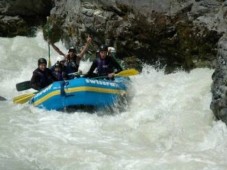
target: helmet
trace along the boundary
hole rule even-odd
[[[54,66],[54,68],[61,68],[62,66],[60,62],[58,60]]]
[[[58,56],[57,59],[58,62],[62,61],[63,59],[64,61],[64,57],[62,56]]]
[[[69,52],[76,52],[76,50],[73,46],[69,48],[68,51]]]
[[[54,66],[56,69],[56,67],[60,67],[60,63],[57,62]]]
[[[105,45],[101,45],[99,49],[99,51],[108,51],[108,47]]]
[[[47,64],[47,60],[45,58],[41,58],[39,59],[38,60],[38,66],[41,64]]]
[[[108,51],[111,53],[116,53],[116,51],[114,47],[108,47]]]

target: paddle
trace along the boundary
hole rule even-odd
[[[26,90],[31,88],[30,81],[23,81],[25,82],[17,83],[16,86],[17,91],[21,91]]]
[[[119,76],[126,77],[136,75],[140,73],[135,69],[126,69],[128,70],[124,70],[114,75],[115,77]],[[94,78],[98,78],[99,79],[108,77],[106,76],[99,76],[97,77],[92,77]]]
[[[124,70],[114,75],[117,76],[121,76],[126,77],[136,75],[140,73],[135,69],[126,69],[128,70]]]
[[[50,55],[50,43],[48,43],[48,68],[51,68],[51,64]],[[48,31],[47,29],[48,33],[48,40],[50,37],[50,33],[49,22],[48,24],[49,20],[49,17],[47,17],[47,27]]]
[[[26,94],[23,94],[14,98],[13,97],[13,102],[17,104],[22,104],[27,102],[36,94],[34,93],[30,93]]]
[[[5,101],[7,99],[1,96],[0,97],[0,101]]]
[[[48,68],[51,68],[51,64],[50,55],[50,44],[48,42]]]

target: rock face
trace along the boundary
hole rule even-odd
[[[52,7],[52,1],[50,0],[1,0],[0,3],[0,36],[7,37],[12,37],[18,35],[23,35],[27,36],[32,35],[34,27],[40,25],[46,20],[46,16],[50,14],[50,10]]]
[[[51,32],[56,36],[51,36],[55,41],[61,39],[66,43],[66,46],[75,45],[79,46],[83,44],[82,42],[88,34],[94,36],[94,48],[103,43],[113,46],[117,49],[118,55],[121,58],[129,56],[136,56],[146,63],[153,64],[158,62],[160,67],[165,67],[167,72],[171,72],[178,67],[187,70],[197,67],[201,67],[205,66],[214,67],[214,62],[217,54],[216,45],[224,29],[224,25],[220,27],[221,21],[216,20],[218,15],[223,18],[222,12],[223,2],[216,0],[202,0],[198,1],[190,0],[125,0],[70,0],[66,1],[60,0],[55,0],[55,7],[51,10],[50,23],[53,29]],[[208,22],[212,20],[216,21],[216,23]]]
[[[213,23],[217,24],[219,21],[219,25],[216,26],[216,28],[220,29],[225,33],[219,41],[218,44],[217,48],[218,50],[215,71],[212,76],[213,81],[211,90],[212,92],[212,101],[210,107],[218,120],[221,120],[227,124],[227,37],[226,30],[222,28],[224,28],[227,18],[226,19],[227,11],[227,3],[223,1],[222,8],[219,12],[219,18],[216,19],[218,20]]]
[[[223,121],[227,124],[227,36],[223,36],[220,41],[218,45],[219,51],[218,49],[217,66],[212,76],[213,81],[212,88],[212,97],[211,108],[213,112],[217,118]]]

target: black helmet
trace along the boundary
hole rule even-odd
[[[47,64],[47,62],[45,58],[40,58],[38,61],[38,66],[41,64]]]
[[[68,51],[69,52],[76,52],[76,50],[73,46],[69,48]]]
[[[61,68],[61,65],[59,61],[53,66],[56,68]]]
[[[99,51],[108,51],[108,46],[104,45],[101,45],[99,49]]]

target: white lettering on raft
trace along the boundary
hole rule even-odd
[[[51,89],[52,85],[53,84],[50,85],[46,88],[42,90],[42,91],[37,94],[36,94],[35,98],[36,98],[47,92],[47,91]]]
[[[102,81],[98,80],[86,79],[86,81],[85,79],[86,83],[88,83],[100,85],[108,86],[115,87],[119,87],[118,84],[117,84],[113,82]]]

